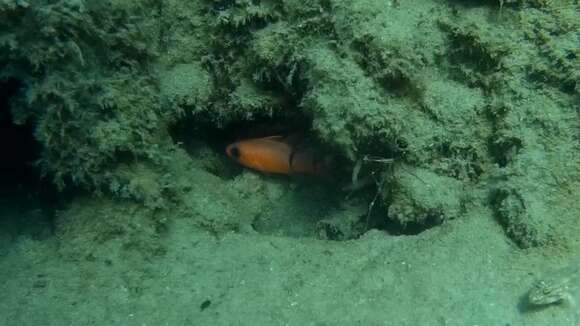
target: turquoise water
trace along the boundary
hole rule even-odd
[[[0,325],[580,325],[579,221],[580,152],[579,85],[580,6],[577,1],[395,1],[379,0],[145,1],[0,1],[0,193]],[[235,153],[225,147],[239,143]]]

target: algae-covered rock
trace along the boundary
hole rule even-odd
[[[0,11],[2,31],[0,35],[0,60],[3,64],[0,79],[16,79],[22,86],[18,98],[13,100],[13,117],[17,124],[31,119],[36,127],[35,137],[42,146],[39,162],[43,173],[48,175],[59,187],[76,186],[99,192],[106,191],[113,195],[140,201],[148,206],[162,207],[173,199],[154,193],[154,189],[167,189],[173,187],[172,183],[156,184],[168,170],[173,145],[168,132],[171,124],[183,115],[205,107],[211,92],[210,76],[201,67],[202,45],[208,38],[183,43],[183,33],[193,34],[182,29],[185,24],[189,30],[193,21],[198,21],[196,36],[205,35],[200,27],[199,6],[184,8],[185,4],[168,1],[163,4],[136,0],[95,2],[77,1],[39,1],[32,3],[6,1],[0,3]],[[190,23],[176,22],[174,15],[178,10]],[[184,52],[178,57],[173,50],[178,48]],[[159,50],[167,54],[160,59]],[[187,54],[187,63],[181,63]],[[147,179],[156,181],[143,183]]]
[[[203,130],[214,130],[208,143],[220,143],[219,130],[241,122],[248,127],[257,121],[282,124],[306,133],[335,158],[336,180],[348,179],[353,168],[365,157],[392,159],[394,169],[378,166],[366,174],[376,177],[373,184],[389,186],[389,191],[379,190],[377,209],[397,223],[435,224],[464,215],[463,204],[471,200],[494,207],[498,218],[515,241],[525,246],[547,244],[550,237],[537,226],[543,213],[549,215],[553,202],[564,201],[567,208],[574,205],[561,189],[574,189],[577,171],[557,161],[577,162],[578,98],[577,4],[558,5],[549,1],[487,1],[474,6],[454,1],[374,1],[315,0],[160,2],[148,0],[112,1],[98,2],[72,1],[0,2],[0,63],[4,64],[0,77],[18,80],[23,86],[12,102],[15,122],[35,121],[35,135],[41,145],[40,164],[59,186],[73,185],[139,201],[150,208],[166,208],[184,199],[190,209],[203,215],[204,191],[219,192],[201,187],[187,189],[187,183],[216,184],[219,189],[232,175],[218,154],[211,155],[203,145],[192,148],[186,158],[170,135],[176,123],[203,144]],[[207,223],[216,229],[236,229],[253,218],[253,207],[234,208],[240,198],[230,191],[207,214]],[[529,173],[525,179],[519,174],[526,165],[554,169],[554,183],[545,183],[545,175]],[[200,171],[200,179],[180,177],[180,169]],[[483,189],[498,195],[489,203],[475,193]],[[558,235],[566,223],[552,218],[548,223]],[[556,195],[544,197],[533,188],[540,183]],[[258,184],[262,181],[240,178],[235,183]],[[544,152],[548,159],[529,154]],[[237,210],[246,212],[238,222]]]
[[[499,220],[505,226],[506,232],[520,247],[527,248],[545,245],[555,241],[556,227],[554,219],[550,216],[550,212],[545,203],[537,198],[531,197],[529,193],[516,190],[517,189],[501,189],[496,192],[495,203]]]
[[[464,211],[465,202],[469,199],[467,194],[464,191],[464,185],[457,180],[449,177],[438,175],[425,169],[415,169],[411,170],[401,169],[396,174],[396,179],[393,185],[394,189],[389,191],[392,195],[391,202],[388,211],[388,217],[393,220],[403,225],[410,224],[408,223],[423,225],[436,225],[448,220],[459,218]]]
[[[578,243],[577,234],[580,230],[577,221],[578,202],[574,190],[580,182],[580,172],[571,168],[580,162],[580,156],[576,153],[568,152],[563,148],[559,150],[562,156],[558,157],[546,154],[542,149],[524,148],[515,161],[506,168],[498,170],[495,177],[497,181],[492,188],[490,202],[496,213],[496,217],[503,226],[508,236],[520,247],[526,248],[550,245],[558,247],[566,247]]]
[[[57,237],[64,243],[59,252],[66,260],[110,260],[114,261],[126,259],[138,260],[143,259],[149,259],[164,254],[165,249],[161,238],[167,223],[166,216],[160,216],[153,211],[144,208],[137,204],[120,201],[111,201],[105,198],[80,198],[57,214],[57,226],[55,232]]]
[[[36,122],[35,136],[43,148],[40,158],[41,166],[61,188],[67,185],[78,185],[93,190],[106,186],[104,176],[124,155],[152,159],[159,156],[160,136],[159,127],[166,118],[158,105],[156,88],[150,75],[140,70],[156,54],[159,29],[144,13],[151,9],[147,1],[111,1],[103,2],[61,1],[57,2],[41,1],[24,7],[0,3],[1,26],[0,59],[5,65],[1,77],[18,79],[22,84],[21,98],[15,100],[12,109],[16,123],[31,119]]]
[[[376,133],[381,132],[386,142],[395,135],[394,130],[401,127],[394,123],[390,123],[389,107],[384,104],[372,80],[368,78],[356,63],[351,60],[342,58],[329,48],[315,48],[308,52],[308,58],[311,63],[309,80],[312,84],[312,89],[305,97],[302,104],[313,117],[313,129],[325,140],[333,145],[351,160],[356,160],[359,151],[358,147],[369,142]]]
[[[160,97],[164,100],[164,104],[170,107],[174,107],[183,109],[193,107],[190,111],[199,111],[202,104],[207,103],[211,94],[211,82],[209,74],[196,63],[190,64],[181,64],[169,69],[160,72]]]

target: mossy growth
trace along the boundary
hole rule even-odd
[[[398,191],[379,195],[384,218],[405,223],[427,221],[431,215],[442,221],[461,216],[464,194],[496,187],[494,176],[509,176],[519,166],[538,161],[535,155],[540,147],[576,162],[560,148],[571,150],[578,124],[571,109],[577,98],[578,55],[574,50],[577,22],[574,11],[558,8],[549,1],[505,1],[500,14],[498,2],[460,6],[457,1],[298,0],[206,0],[201,2],[136,0],[128,1],[39,1],[31,6],[25,1],[4,0],[0,2],[0,78],[14,78],[23,84],[22,92],[13,98],[13,112],[17,122],[29,119],[36,123],[36,138],[43,147],[40,163],[59,186],[74,185],[144,202],[149,208],[165,207],[179,193],[193,196],[192,202],[202,206],[204,199],[183,189],[187,187],[176,176],[187,160],[171,138],[169,129],[179,123],[218,129],[231,124],[273,120],[287,122],[290,117],[302,117],[302,125],[322,147],[341,159],[338,171],[347,178],[358,160],[367,156],[393,158],[395,168],[373,171],[378,183]],[[431,198],[414,177],[409,177],[406,170],[416,171],[447,192]],[[208,158],[216,163],[194,165],[220,167],[214,155],[193,155],[193,161]],[[555,154],[540,164],[546,168],[556,163]],[[569,169],[562,168],[557,178],[573,176]],[[526,193],[524,183],[516,191]],[[233,219],[236,213],[224,208]]]
[[[165,247],[161,241],[167,225],[166,216],[160,216],[136,203],[98,198],[83,197],[78,199],[65,210],[57,213],[58,217],[55,233],[58,238],[68,244],[59,249],[59,253],[65,260],[80,261],[99,261],[118,265],[120,260],[138,264],[144,260],[152,259],[165,253]]]
[[[16,79],[22,84],[21,93],[13,98],[12,107],[15,124],[31,120],[35,126],[35,138],[43,148],[39,163],[42,169],[61,189],[67,186],[78,186],[91,191],[104,192],[145,202],[152,207],[163,207],[165,198],[158,193],[172,184],[156,184],[167,171],[173,145],[167,131],[168,125],[182,115],[184,109],[176,104],[199,105],[208,99],[207,79],[201,70],[192,71],[194,76],[201,75],[201,82],[160,82],[153,65],[159,58],[163,43],[163,6],[156,1],[38,1],[33,4],[26,1],[0,1],[0,60],[3,64],[0,79]],[[146,186],[137,181],[141,178],[155,180],[155,186]],[[188,86],[198,90],[183,98]],[[160,83],[162,91],[173,96],[160,96]],[[141,161],[141,168],[128,167]],[[182,89],[173,88],[177,83]]]

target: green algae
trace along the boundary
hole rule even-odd
[[[40,164],[59,186],[74,185],[163,207],[164,196],[154,188],[172,188],[171,181],[154,181],[150,186],[137,186],[130,180],[139,176],[132,164],[144,166],[159,180],[168,172],[175,148],[168,132],[173,124],[187,116],[192,121],[202,114],[205,127],[222,127],[231,122],[302,115],[312,127],[311,132],[330,151],[342,159],[336,169],[346,177],[350,168],[365,155],[395,159],[395,163],[431,171],[469,193],[494,183],[496,175],[510,175],[529,149],[574,141],[574,109],[570,110],[577,97],[578,62],[575,33],[578,28],[573,3],[559,6],[550,2],[503,2],[474,7],[421,1],[368,2],[322,1],[297,2],[293,1],[209,1],[190,5],[175,1],[150,6],[146,1],[91,3],[80,1],[61,1],[49,4],[3,1],[1,9],[3,20],[2,48],[3,78],[16,78],[24,83],[20,98],[14,99],[13,111],[16,123],[31,119],[37,122],[36,139],[44,146]],[[407,217],[389,214],[388,207],[402,195],[389,191],[381,196],[387,219],[402,222],[409,219],[421,224],[431,215],[410,205],[396,210],[408,212]],[[499,209],[499,219],[512,231],[511,219],[500,199],[517,190],[492,189],[492,206]],[[406,179],[402,169],[392,169],[393,175],[384,174],[387,187],[395,188]],[[539,240],[524,240],[509,231],[517,243],[546,243]],[[404,202],[423,202],[410,193]],[[573,144],[564,154],[575,160]],[[546,170],[553,162],[540,163]],[[569,175],[570,170],[554,172]],[[461,202],[459,195],[451,201]]]
[[[505,304],[501,322],[521,320],[513,316],[518,294],[525,292],[530,272],[512,270],[511,242],[522,252],[566,257],[579,249],[576,190],[580,186],[579,109],[578,2],[532,1],[352,1],[330,0],[289,1],[104,1],[5,1],[0,1],[0,80],[17,79],[24,86],[11,101],[15,123],[35,122],[35,137],[42,147],[40,167],[62,189],[81,188],[86,192],[57,214],[58,258],[82,264],[112,264],[115,272],[126,273],[130,298],[140,298],[152,285],[146,280],[177,272],[148,270],[146,262],[161,260],[189,274],[187,267],[178,264],[180,253],[204,274],[184,278],[205,290],[182,296],[186,299],[224,301],[229,315],[238,302],[216,283],[233,287],[234,297],[247,295],[240,276],[232,285],[219,276],[223,266],[240,257],[232,266],[257,277],[248,278],[263,295],[268,289],[259,282],[270,275],[259,268],[288,268],[290,275],[276,270],[275,275],[292,283],[274,293],[302,293],[313,298],[306,303],[318,312],[328,289],[345,305],[349,300],[339,294],[361,293],[359,309],[374,316],[360,319],[379,323],[390,318],[380,311],[401,304],[407,308],[393,311],[393,320],[405,324],[418,306],[411,298],[422,297],[425,310],[416,314],[415,324],[430,321],[433,302],[441,302],[440,295],[454,298],[456,306],[467,302],[459,295]],[[229,163],[212,138],[230,124],[259,122],[284,123],[298,120],[324,150],[336,157],[336,183],[311,184],[239,171]],[[370,187],[348,196],[338,190],[364,156],[393,159],[392,164],[365,166],[364,177],[373,177]],[[496,324],[501,321],[483,313],[474,321],[465,316],[448,317],[457,306],[436,307],[441,324]],[[35,243],[22,243],[18,252],[36,261]],[[301,266],[310,275],[294,270],[289,263],[298,254],[305,255]],[[553,316],[524,316],[524,323],[541,325]],[[441,283],[413,285],[426,274]],[[423,232],[411,237],[395,237],[388,234],[415,234],[410,225]],[[292,302],[271,308],[299,325],[281,309]],[[347,240],[344,245],[307,239]],[[196,320],[211,321],[213,317],[194,313]],[[386,228],[383,233],[367,230],[374,226]],[[303,284],[316,284],[314,295]],[[258,320],[272,322],[265,311]],[[301,307],[302,316],[310,316],[312,311]],[[336,275],[339,268],[351,271],[346,275]],[[79,290],[89,286],[76,279]],[[479,280],[474,283],[464,266]],[[514,293],[506,296],[504,284]],[[417,270],[403,263],[411,260]],[[461,287],[451,282],[460,277]],[[211,256],[216,250],[224,259]],[[311,267],[322,261],[321,270]],[[452,269],[442,268],[451,260]]]

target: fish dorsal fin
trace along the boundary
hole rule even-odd
[[[285,138],[285,136],[279,135],[275,135],[273,136],[269,136],[261,138],[262,139],[266,140],[279,141],[283,141]]]
[[[298,133],[295,133],[286,135],[283,137],[283,141],[293,147],[299,147],[304,141],[304,137],[302,134]]]

